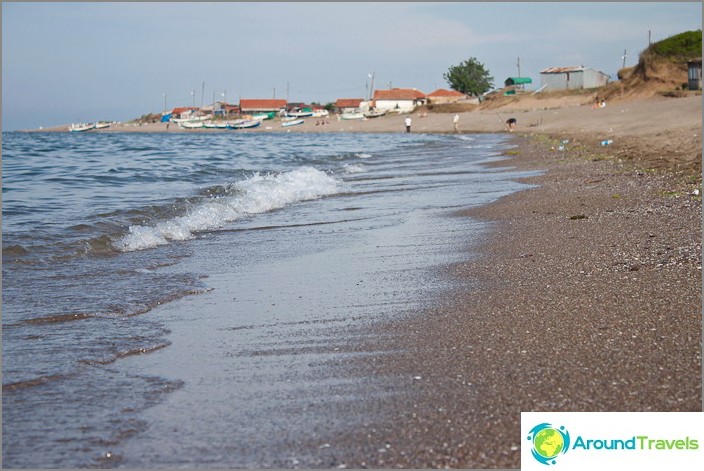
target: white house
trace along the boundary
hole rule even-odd
[[[416,106],[420,106],[426,102],[426,95],[422,92],[414,88],[395,88],[386,90],[375,90],[373,99],[375,108],[381,110],[395,110],[401,112],[412,112]]]

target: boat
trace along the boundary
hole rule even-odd
[[[204,122],[202,121],[187,121],[183,122],[178,122],[179,127],[183,128],[184,129],[195,129],[204,128]]]
[[[228,124],[224,122],[219,122],[207,121],[203,123],[203,127],[210,129],[226,129],[228,128]]]
[[[360,119],[364,119],[365,117],[363,113],[361,112],[345,112],[340,115],[341,119],[349,120]]]
[[[276,116],[276,112],[262,112],[264,113],[260,113],[253,115],[253,119],[263,120],[267,120],[272,119]]]
[[[112,123],[99,121],[95,123],[95,129],[105,129],[110,127]]]
[[[69,128],[70,133],[71,132],[83,132],[95,129],[95,123],[72,123]]]
[[[312,109],[307,107],[300,107],[292,109],[291,111],[286,112],[285,116],[292,118],[300,118],[311,117],[314,113]]]
[[[327,117],[330,115],[329,114],[328,110],[324,109],[317,109],[313,110],[313,117]]]
[[[304,123],[304,119],[292,119],[294,120],[282,121],[282,124],[281,122],[282,127],[287,127],[292,126],[299,125]]]
[[[369,118],[373,118],[383,116],[387,113],[387,110],[372,109],[368,111],[364,113],[363,112],[364,117]]]
[[[235,122],[228,123],[228,129],[245,129],[252,128],[256,127],[260,125],[262,121],[257,119],[253,119],[251,120],[239,120]]]

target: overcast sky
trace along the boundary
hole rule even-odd
[[[341,98],[365,97],[371,85],[368,74],[374,73],[374,88],[414,87],[428,94],[438,88],[449,88],[442,76],[449,68],[473,56],[485,66],[499,88],[507,77],[518,75],[519,57],[521,75],[533,78],[533,89],[540,86],[540,69],[556,66],[585,65],[616,77],[626,49],[626,66],[635,65],[650,36],[654,42],[684,31],[702,29],[702,7],[701,2],[553,3],[402,3],[50,3],[2,2],[2,131],[51,126],[78,121],[126,120],[151,112],[163,112],[166,94],[166,108],[208,104],[215,98],[237,104],[239,98],[282,98],[297,101],[326,103]]]

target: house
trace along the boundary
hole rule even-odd
[[[554,67],[545,69],[540,72],[541,76],[541,86],[553,90],[570,90],[595,88],[605,86],[609,80],[609,75],[591,68],[580,66],[572,66],[568,67]]]
[[[181,119],[190,118],[195,116],[198,112],[200,108],[194,107],[175,107],[170,113],[172,118]]]
[[[340,98],[336,100],[334,106],[342,113],[349,112],[353,112],[354,110],[359,109],[361,104],[365,99],[362,98]]]
[[[462,100],[466,98],[465,94],[454,90],[439,89],[427,95],[428,103],[431,104],[442,104],[455,103]]]
[[[287,104],[286,100],[282,99],[240,99],[240,105],[239,107],[242,113],[270,112],[274,111],[277,112],[282,109],[286,108]]]
[[[688,90],[702,90],[702,59],[695,59],[687,62],[688,68]]]
[[[373,99],[375,108],[381,110],[396,110],[400,112],[411,112],[418,106],[425,104],[427,98],[424,93],[414,88],[393,88],[386,90],[375,90]]]

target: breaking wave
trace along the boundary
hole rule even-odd
[[[116,250],[126,252],[147,249],[167,244],[171,241],[187,240],[193,238],[195,233],[220,229],[226,224],[250,215],[263,213],[281,208],[294,203],[332,195],[338,193],[340,182],[326,173],[310,167],[304,167],[287,173],[262,175],[258,173],[246,179],[232,184],[220,191],[218,196],[206,199],[196,204],[182,216],[178,216],[150,225],[137,225],[129,227],[129,233],[113,244]]]

